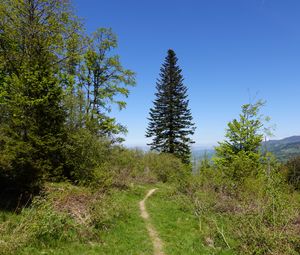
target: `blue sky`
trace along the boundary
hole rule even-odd
[[[118,53],[124,66],[136,72],[137,86],[133,88],[127,102],[127,108],[120,112],[114,111],[113,115],[128,128],[125,144],[131,146],[143,146],[148,142],[144,137],[149,109],[154,98],[155,83],[168,49],[175,49],[189,92],[190,106],[197,128],[194,139],[198,145],[212,145],[223,139],[227,123],[239,114],[241,105],[249,102],[249,98],[257,97],[266,100],[267,104],[263,111],[272,118],[272,123],[276,125],[275,139],[300,134],[300,0],[294,0],[105,0],[73,0],[78,15],[83,18],[88,32],[92,32],[99,27],[111,27],[119,39]]]

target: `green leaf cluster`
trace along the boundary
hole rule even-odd
[[[214,161],[224,173],[234,180],[239,180],[249,176],[255,176],[261,171],[263,158],[260,149],[264,136],[264,122],[265,118],[259,113],[264,104],[261,100],[253,104],[246,104],[242,106],[242,111],[238,118],[228,123],[228,127],[225,136],[226,137],[225,141],[219,143],[219,145],[216,149],[216,156]]]
[[[7,183],[13,182],[14,186],[23,190],[34,189],[40,185],[44,180],[57,180],[65,178],[80,179],[86,180],[91,171],[86,159],[83,164],[71,164],[71,155],[81,156],[87,154],[87,158],[94,162],[99,157],[87,149],[92,139],[96,142],[90,148],[96,147],[107,138],[112,142],[121,141],[117,134],[126,132],[126,128],[109,115],[115,104],[120,110],[125,107],[126,103],[121,96],[128,97],[129,93],[128,86],[135,85],[135,77],[133,72],[123,67],[118,56],[112,52],[117,46],[117,38],[111,29],[98,29],[91,37],[85,34],[81,20],[75,15],[69,0],[5,0],[0,2],[0,183]]]

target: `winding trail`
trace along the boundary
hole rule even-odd
[[[141,210],[141,216],[144,220],[146,224],[146,227],[148,231],[150,238],[153,244],[154,251],[154,255],[165,255],[165,253],[163,251],[163,243],[161,239],[159,237],[157,232],[151,223],[149,215],[146,209],[145,203],[146,201],[157,189],[151,189],[147,194],[142,201],[139,202],[140,212]]]

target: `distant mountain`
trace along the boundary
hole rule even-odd
[[[215,150],[212,148],[192,148],[192,156],[194,160],[200,160],[206,157],[209,159],[211,159],[215,154]]]
[[[291,158],[296,156],[300,156],[300,136],[292,136],[279,140],[270,140],[266,142],[263,142],[262,147],[262,151],[268,150],[268,151],[273,153],[279,160],[284,162]],[[201,145],[192,146],[192,156],[193,160],[197,161],[202,159],[206,156],[210,160],[215,154],[214,146],[207,145],[199,146]],[[126,146],[129,148],[140,149],[144,151],[148,151],[150,147],[146,146]]]
[[[278,140],[270,140],[266,142],[263,143],[262,148],[263,150],[267,149],[267,151],[271,152],[281,161],[286,161],[291,158],[300,155],[300,136],[293,136]]]
[[[270,140],[266,142],[263,142],[262,147],[262,151],[265,151],[265,149],[270,152],[274,154],[280,161],[284,162],[296,156],[300,156],[300,136],[292,136],[279,140]],[[207,157],[210,159],[215,155],[215,150],[211,147],[193,147],[192,149],[192,153],[194,160],[198,160]]]

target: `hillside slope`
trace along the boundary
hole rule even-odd
[[[293,157],[300,155],[300,136],[291,136],[293,137],[289,137],[279,140],[271,140],[264,143],[263,144],[263,150],[267,149],[268,151],[273,153],[279,160],[284,162]]]

